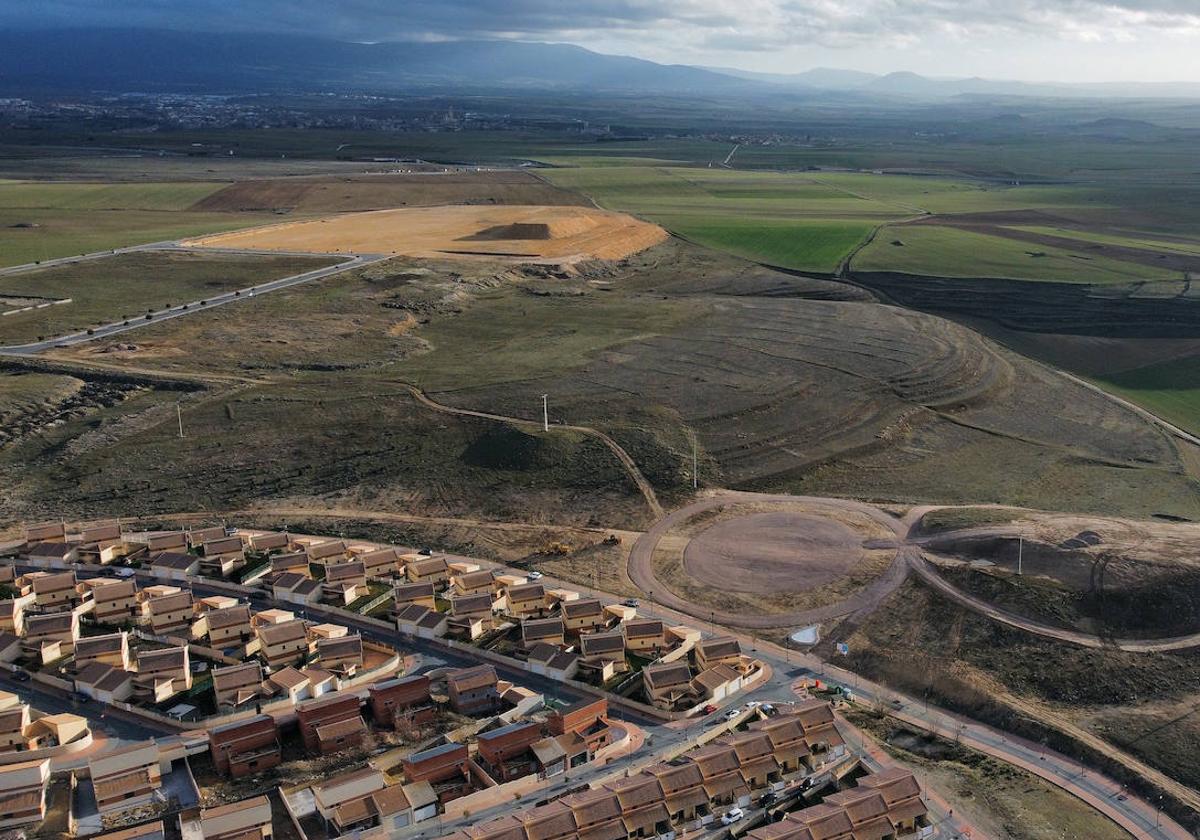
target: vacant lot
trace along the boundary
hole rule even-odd
[[[896,761],[914,770],[975,824],[1000,840],[1129,840],[1129,834],[1080,800],[1039,777],[949,741],[913,731],[888,719],[852,710],[849,715],[851,721],[883,744],[884,750]]]
[[[445,171],[439,170],[409,173],[348,174],[338,177],[263,179],[242,181],[200,198],[192,208],[196,211],[286,211],[310,214],[452,204],[561,205],[586,204],[586,200],[574,193],[550,185],[525,171]]]
[[[81,331],[102,323],[140,317],[147,312],[200,299],[208,295],[237,289],[328,265],[329,259],[297,257],[207,255],[164,251],[128,253],[38,270],[0,276],[0,294],[44,296],[71,302],[4,317],[0,322],[0,342],[12,344]]]
[[[919,225],[888,226],[879,232],[874,241],[855,256],[852,267],[858,271],[886,271],[928,276],[1000,278],[1024,280],[1045,280],[1089,284],[1180,278],[1179,271],[1117,260],[1092,254],[1083,243],[1074,251],[1038,243],[1024,242],[949,226]]]

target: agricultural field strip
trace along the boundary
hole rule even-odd
[[[144,318],[117,321],[85,331],[37,342],[0,347],[0,355],[31,356],[56,347],[73,345],[130,331],[197,312],[209,310],[256,294],[262,294],[324,278],[390,258],[389,255],[368,255],[354,255],[338,264],[266,282],[250,287],[179,305],[165,312],[149,314]],[[238,251],[224,252],[260,256],[261,252]],[[346,254],[328,255],[344,259]],[[176,250],[187,251],[191,249],[171,248]],[[303,256],[322,256],[312,254]]]

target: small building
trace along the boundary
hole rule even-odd
[[[444,558],[440,557],[422,557],[406,564],[406,573],[410,582],[417,583],[430,583],[439,588],[449,580],[449,574],[447,564]]]
[[[138,825],[128,828],[120,829],[91,836],[90,840],[166,840],[166,836],[163,821],[159,820]]]
[[[569,733],[575,733],[585,741],[589,753],[593,755],[612,741],[612,729],[607,717],[608,709],[607,700],[603,698],[588,700],[582,700],[572,705],[554,712],[547,720],[547,728],[551,735],[563,735]]]
[[[887,816],[899,835],[915,832],[927,820],[927,808],[921,796],[921,787],[911,771],[897,766],[858,779],[856,784],[859,788],[878,793],[883,799],[888,810]]]
[[[275,600],[293,604],[304,605],[318,603],[323,593],[322,584],[304,574],[289,571],[277,575],[272,582],[272,593]]]
[[[626,657],[625,636],[621,631],[600,632],[580,636],[580,668],[598,684],[605,683],[617,674],[626,672],[629,668]]]
[[[310,564],[326,566],[342,562],[347,557],[347,551],[345,543],[339,540],[328,541],[315,543],[307,546],[306,551]]]
[[[520,721],[477,734],[476,741],[479,762],[492,778],[501,783],[507,782],[528,775],[537,769],[536,760],[530,748],[545,737],[541,724],[533,721]]]
[[[522,620],[544,617],[548,610],[545,588],[541,583],[528,583],[508,588],[505,593],[506,611],[509,615]]]
[[[139,613],[137,588],[133,580],[116,580],[100,579],[106,582],[93,586],[90,591],[91,599],[93,603],[92,616],[96,623],[121,626],[134,621]]]
[[[532,673],[543,675],[555,680],[562,681],[573,679],[577,673],[579,665],[577,654],[554,644],[543,642],[535,642],[527,653],[527,662]]]
[[[398,718],[410,721],[415,724],[427,724],[435,718],[436,710],[431,695],[431,680],[426,674],[417,674],[384,681],[368,687],[369,702],[373,719],[377,725],[389,728],[396,728]]]
[[[456,596],[451,598],[451,606],[447,632],[469,640],[474,640],[494,628],[493,599],[490,593]]]
[[[356,695],[343,695],[305,701],[296,707],[298,726],[306,749],[312,754],[324,754],[348,747],[355,736],[360,743],[365,728],[361,717],[360,700]],[[346,732],[332,726],[346,721],[357,722],[357,726],[345,728]],[[325,726],[324,737],[317,731]]]
[[[20,555],[22,559],[33,564],[48,565],[63,565],[78,562],[79,552],[78,544],[58,541],[46,541],[29,544]]]
[[[251,550],[258,552],[284,551],[290,546],[290,536],[285,532],[266,532],[247,535],[247,544]]]
[[[102,703],[127,702],[133,696],[133,672],[99,662],[94,662],[84,667],[76,674],[74,684],[75,690]]]
[[[215,807],[201,809],[199,823],[204,840],[270,840],[272,836],[272,809],[267,796],[258,796],[253,798]]]
[[[57,521],[40,523],[28,526],[24,529],[25,543],[32,544],[47,541],[65,542],[66,538],[66,526],[64,521]]]
[[[34,598],[32,591],[11,599],[0,601],[0,632],[9,633],[19,636],[24,633],[24,618],[29,607],[33,604]]]
[[[659,708],[672,709],[682,701],[692,697],[692,677],[690,669],[685,662],[670,662],[648,665],[642,671],[644,693],[651,704]]]
[[[101,815],[127,810],[149,804],[162,785],[162,775],[158,744],[150,740],[92,757],[89,761],[90,776],[98,809]]]
[[[470,792],[472,788],[470,766],[467,745],[450,742],[411,754],[402,760],[404,775],[411,782],[427,782],[433,785],[441,802],[446,802]]]
[[[692,682],[692,693],[699,700],[709,700],[718,701],[732,695],[742,688],[742,676],[738,671],[726,665],[718,665],[696,674]]]
[[[487,570],[478,570],[454,575],[450,579],[451,588],[454,596],[464,596],[484,594],[492,595],[493,591],[494,581],[492,573]]]
[[[245,605],[239,605],[206,611],[193,626],[193,636],[207,636],[210,647],[220,650],[246,644],[255,636],[251,623],[250,608]]]
[[[73,652],[75,642],[80,634],[78,613],[72,610],[64,612],[27,615],[25,619],[25,635],[23,643],[24,650],[44,663],[56,660]]]
[[[171,551],[186,553],[188,546],[188,534],[183,531],[151,532],[137,538],[127,538],[128,542],[136,548],[143,548],[151,554],[164,551]]]
[[[48,612],[70,610],[81,603],[82,598],[77,590],[75,571],[62,572],[32,576],[32,588],[35,604],[41,611]],[[55,544],[39,543],[35,548]]]
[[[384,579],[396,577],[401,572],[403,565],[400,561],[397,551],[393,548],[381,548],[383,549],[370,550],[356,555],[358,560],[363,565],[366,576],[371,579]]]
[[[310,577],[309,559],[306,552],[291,552],[275,555],[270,558],[270,574],[274,575],[291,573],[300,575],[306,578]]]
[[[659,654],[665,647],[665,629],[662,621],[651,619],[635,619],[624,624],[623,629],[626,639],[626,646],[628,650],[644,655]]]
[[[409,583],[396,585],[393,590],[394,610],[398,612],[402,608],[411,604],[416,604],[430,610],[436,609],[435,589],[433,583],[425,582],[423,583]]]
[[[596,599],[589,598],[562,602],[560,609],[566,630],[570,634],[576,635],[596,632],[606,627],[609,620],[600,601]]]
[[[184,645],[154,650],[139,650],[137,657],[137,671],[133,681],[135,694],[150,702],[159,703],[166,701],[176,694],[190,689],[192,685],[192,678],[188,645]]]
[[[98,662],[125,670],[131,670],[130,650],[128,642],[128,635],[124,630],[116,633],[82,638],[76,641],[74,649],[74,667],[79,671],[92,663]]]
[[[88,523],[80,527],[80,544],[88,546],[94,546],[101,543],[120,541],[123,535],[119,521],[111,520],[102,522]]]
[[[319,695],[313,693],[311,681],[307,673],[289,666],[281,669],[270,675],[267,682],[273,689],[273,693],[284,695],[294,704],[308,699],[312,699]]]
[[[451,671],[447,676],[447,689],[449,702],[453,710],[461,714],[474,716],[494,712],[499,708],[500,699],[497,689],[498,679],[495,669],[492,665],[480,665]]]
[[[194,613],[193,597],[191,591],[180,591],[153,597],[152,589],[148,588],[143,591],[142,610],[152,632],[158,635],[178,635],[182,631],[190,627]]]
[[[308,636],[304,622],[299,619],[280,624],[259,626],[256,630],[261,647],[260,654],[269,667],[274,668],[295,664],[304,659],[308,651]]]
[[[226,530],[224,526],[210,526],[202,528],[188,530],[188,546],[192,548],[201,548],[205,543],[222,539],[227,536]]]
[[[239,664],[213,669],[211,676],[217,709],[222,712],[236,711],[264,695],[264,681],[261,665],[256,661],[247,661]]]
[[[218,773],[235,778],[252,775],[277,766],[281,760],[281,748],[278,735],[278,726],[270,715],[258,715],[251,718],[216,726],[208,731],[209,744],[214,766]]]
[[[200,567],[200,557],[189,553],[176,551],[162,551],[151,556],[150,563],[150,569],[156,577],[182,582],[186,582],[199,575]]]
[[[521,626],[523,646],[528,650],[535,644],[542,643],[557,645],[563,644],[565,635],[563,621],[559,618],[549,618],[524,621]]]
[[[201,570],[213,575],[225,576],[245,565],[245,549],[241,538],[237,536],[231,536],[205,542],[202,547],[202,555],[200,563]]]
[[[740,662],[742,655],[740,644],[736,638],[731,636],[721,636],[700,641],[694,648],[695,661],[697,670],[702,671],[721,665],[737,668]]]
[[[365,569],[362,562],[341,562],[326,565],[324,582],[322,586],[324,601],[341,606],[349,604],[368,592]]]
[[[44,759],[0,766],[0,828],[10,828],[43,821],[46,816],[46,792],[50,777],[50,759]]]
[[[446,634],[448,627],[448,618],[445,614],[417,604],[410,604],[396,612],[396,624],[399,632],[423,638],[436,638]]]
[[[364,663],[362,637],[357,634],[335,638],[319,639],[315,642],[316,663],[320,668],[351,677]]]

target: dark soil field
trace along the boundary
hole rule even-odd
[[[285,211],[305,214],[377,210],[409,206],[427,206],[455,204],[586,205],[587,201],[578,194],[552,186],[533,175],[522,171],[445,171],[437,170],[410,174],[361,174],[306,178],[267,179],[239,181],[198,201],[192,209],[196,211]]]

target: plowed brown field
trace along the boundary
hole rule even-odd
[[[547,206],[467,206],[398,209],[348,214],[320,219],[285,223],[188,240],[190,246],[278,251],[326,253],[332,252],[387,253],[429,258],[448,256],[508,259],[521,262],[551,261],[561,263],[597,258],[610,260],[621,259],[665,240],[668,234],[659,227],[623,214],[590,208]]]

